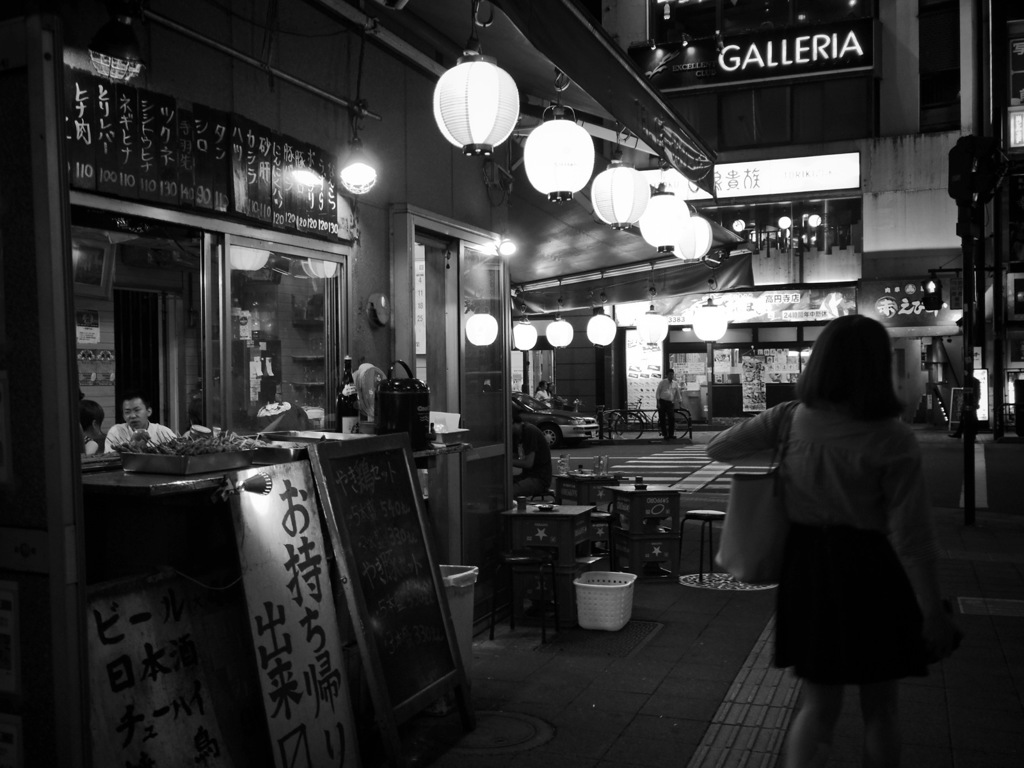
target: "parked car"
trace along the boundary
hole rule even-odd
[[[512,393],[513,412],[521,415],[523,421],[534,424],[542,431],[550,447],[557,447],[565,443],[574,443],[598,436],[598,423],[595,417],[582,415],[576,412],[551,408],[544,402],[524,393]]]

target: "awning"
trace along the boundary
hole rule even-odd
[[[637,66],[609,35],[571,0],[492,0],[493,4],[503,11],[534,47],[562,71],[618,121],[657,152],[663,160],[708,193],[714,195],[713,172],[715,153],[672,108],[657,89],[652,87]]]

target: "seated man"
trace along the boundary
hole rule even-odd
[[[108,431],[105,442],[104,451],[109,452],[115,450],[115,446],[120,446],[132,443],[150,443],[156,445],[170,441],[178,436],[171,428],[150,421],[152,410],[148,396],[138,392],[126,392],[122,400],[122,415],[125,422],[116,424]]]
[[[546,493],[550,487],[552,476],[551,453],[546,438],[539,428],[532,424],[523,422],[518,414],[514,414],[512,433],[514,454],[512,460],[513,467],[519,468],[523,471],[513,478],[513,496],[530,496]]]
[[[102,429],[102,423],[105,417],[104,409],[96,402],[92,400],[83,399],[79,400],[80,417],[80,424],[82,428],[83,440],[83,453],[90,456],[99,453],[105,441],[105,435]]]

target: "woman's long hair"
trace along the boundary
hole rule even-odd
[[[847,315],[831,321],[814,343],[810,357],[796,385],[796,393],[799,400],[810,407],[837,406],[859,420],[880,420],[894,417],[902,414],[903,406],[893,386],[890,340],[885,327],[871,318],[859,315]]]

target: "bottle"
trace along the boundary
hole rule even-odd
[[[346,355],[344,359],[344,369],[341,388],[338,395],[337,406],[338,431],[345,433],[358,433],[359,419],[358,401],[352,374],[352,364],[351,357]]]

